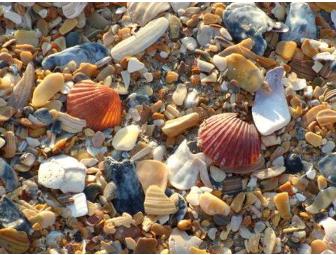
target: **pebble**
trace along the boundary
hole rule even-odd
[[[199,114],[197,113],[191,113],[186,115],[185,115],[178,118],[166,121],[163,127],[162,128],[163,133],[164,133],[169,137],[173,137],[177,136],[185,131],[190,128],[196,126],[199,122]]]
[[[56,67],[63,67],[71,61],[75,61],[78,67],[82,63],[89,63],[94,64],[107,56],[107,49],[102,45],[98,43],[89,42],[83,44],[77,45],[66,49],[62,51],[48,56],[42,61],[42,65],[43,69],[47,69],[52,70]]]
[[[127,70],[130,74],[131,73],[138,71],[139,71],[145,68],[145,65],[136,58],[135,57],[131,57],[130,59],[129,57]]]
[[[313,203],[307,207],[306,206],[306,211],[312,214],[316,214],[320,212],[320,210],[325,209],[331,204],[334,199],[334,198],[336,195],[336,188],[334,187],[329,187],[325,189],[320,191],[314,199]]]
[[[286,171],[289,173],[294,174],[299,172],[303,170],[304,168],[304,166],[301,158],[298,154],[292,153],[291,153],[286,157],[285,158],[285,163]]]
[[[231,204],[230,205],[231,209],[236,213],[239,213],[242,209],[246,196],[247,195],[243,192],[240,193],[236,196],[234,198]]]
[[[310,245],[311,247],[311,253],[314,254],[319,254],[323,253],[323,251],[327,249],[327,245],[326,244],[323,240],[320,240],[316,239],[318,240],[313,240]]]
[[[66,19],[64,23],[63,23],[59,29],[60,34],[64,35],[71,31],[72,30],[77,26],[78,22],[78,20],[76,19]]]
[[[263,180],[273,178],[279,176],[285,172],[286,171],[286,167],[281,166],[279,167],[272,167],[255,171],[252,175],[256,177],[261,180]]]
[[[210,192],[213,190],[207,187],[202,187],[200,188],[196,186],[192,186],[194,187],[191,187],[190,191],[186,197],[187,202],[193,206],[198,206],[199,204],[199,198],[202,193],[206,192]]]
[[[276,207],[279,212],[280,216],[285,219],[290,219],[291,217],[290,206],[288,193],[286,192],[281,192],[283,193],[279,193],[274,196],[273,200]]]
[[[291,118],[288,108],[287,102],[281,79],[284,73],[284,69],[281,67],[279,67],[267,72],[266,76],[266,80],[270,85],[272,89],[272,93],[266,93],[261,90],[257,91],[254,104],[252,107],[252,114],[254,122],[259,132],[264,136],[269,135],[285,126],[290,122]]]
[[[48,188],[55,189],[60,189],[64,193],[71,192],[76,193],[84,191],[85,184],[86,170],[85,166],[74,158],[66,155],[59,155],[57,156],[51,157],[41,163],[38,172],[38,183]]]
[[[92,201],[90,202],[95,202],[95,201],[100,194],[102,193],[102,189],[101,185],[100,185],[96,183],[92,183],[92,184],[87,185],[83,191],[86,196],[87,200]],[[108,198],[106,195],[105,197],[108,199]],[[106,188],[106,187],[108,184],[104,187]]]
[[[141,160],[143,161],[138,161],[136,164],[136,172],[140,182],[141,182],[144,192],[146,192],[147,188],[151,185],[156,185],[160,187],[161,189],[165,190],[167,186],[168,178],[168,170],[167,165],[157,160]]]
[[[275,247],[276,241],[276,235],[274,231],[271,227],[267,227],[264,233],[263,244],[263,250],[265,254],[271,254],[273,251]]]
[[[39,40],[37,32],[29,30],[16,30],[15,34],[14,32],[14,37],[16,40],[17,44],[28,44],[33,46],[34,47],[38,47],[39,43]]]
[[[233,215],[231,218],[230,227],[231,225],[231,231],[236,232],[238,231],[241,225],[243,217],[242,219],[242,215]]]
[[[226,177],[226,173],[222,170],[217,167],[213,166],[210,166],[210,174],[213,180],[217,182],[223,182]]]
[[[314,180],[316,176],[316,170],[312,169],[311,169],[307,171],[306,174],[307,178],[311,180]]]
[[[7,192],[11,192],[15,190],[19,185],[19,183],[17,175],[13,168],[8,164],[7,163],[4,159],[0,158],[0,179],[4,182],[5,186]]]
[[[121,213],[126,212],[132,215],[140,211],[144,212],[144,193],[140,182],[136,174],[136,169],[133,162],[126,160],[119,162],[110,157],[107,157],[104,162],[105,172],[106,181],[112,181],[116,184],[115,197],[112,201],[115,208],[117,212]]]
[[[76,218],[84,216],[88,214],[88,209],[86,196],[84,193],[80,193],[71,197],[71,200],[74,202],[66,207],[71,210],[71,216]]]
[[[169,25],[169,22],[166,18],[162,17],[153,20],[148,23],[132,36],[125,39],[116,45],[111,49],[111,55],[114,60],[119,61],[123,58],[127,56],[133,56],[143,51],[156,42],[167,30]]]
[[[134,253],[139,254],[153,254],[157,253],[156,251],[158,243],[158,242],[156,239],[152,238],[143,237],[138,240],[135,248]],[[168,4],[167,2],[166,4]]]
[[[297,48],[297,46],[296,42],[292,41],[279,41],[276,47],[276,53],[281,56],[284,60],[289,61],[294,57],[295,52]]]
[[[49,101],[57,92],[61,91],[64,85],[64,79],[62,74],[60,73],[52,73],[48,75],[38,84],[33,93],[32,102],[33,107],[40,107],[46,105]]]
[[[65,3],[62,5],[62,9],[63,13],[66,18],[71,19],[78,17],[81,14],[88,3],[78,2],[68,2],[70,3]]]
[[[325,144],[321,147],[321,151],[326,154],[330,153],[334,150],[336,146],[334,142],[332,141],[327,141],[326,144]]]
[[[177,105],[179,106],[183,105],[185,99],[187,95],[187,86],[184,84],[181,83],[177,85],[176,89],[173,94],[172,97],[173,102]]]
[[[316,134],[312,132],[308,132],[305,134],[305,138],[308,143],[315,147],[320,147],[322,144],[322,136]]]
[[[173,199],[166,196],[163,189],[158,186],[154,185],[151,185],[147,188],[146,192],[144,204],[145,213],[151,215],[162,215],[173,214],[177,212],[177,208]]]
[[[135,2],[127,5],[127,10],[133,22],[134,22],[142,26],[146,25],[149,21],[157,17],[160,13],[164,12],[170,8],[170,7],[169,3],[165,2],[142,3],[135,3]]]
[[[317,164],[318,170],[330,181],[335,184],[336,184],[336,178],[335,174],[336,168],[336,153],[332,153],[332,154],[327,155],[320,159]]]
[[[188,50],[193,51],[197,48],[197,41],[192,37],[185,37],[182,39],[181,40],[182,43]]]
[[[167,159],[166,164],[169,171],[168,178],[171,185],[180,190],[185,190],[189,189],[196,184],[197,180],[199,176],[206,187],[212,187],[209,177],[207,169],[207,165],[205,161],[205,157],[203,153],[196,154],[192,154],[185,139],[178,147],[176,151]]]
[[[285,24],[289,27],[289,31],[282,34],[281,39],[285,41],[293,41],[300,42],[301,38],[308,38],[315,39],[317,35],[317,30],[315,20],[315,16],[307,3],[300,3],[294,2],[290,4],[289,12],[288,12]]]
[[[201,208],[206,214],[210,215],[214,215],[218,214],[226,216],[230,213],[230,208],[224,201],[220,199],[208,192],[204,192],[206,193],[201,194],[199,198],[199,204]]]
[[[196,248],[200,246],[203,240],[196,236],[189,236],[185,231],[181,231],[174,227],[168,241],[169,248],[169,252],[173,254],[186,254],[191,253],[191,249],[192,247],[196,247]]]
[[[41,211],[36,215],[31,218],[29,218],[29,220],[32,224],[36,224],[37,223],[43,228],[47,228],[55,224],[56,220],[56,216],[54,212],[50,211]]]
[[[139,126],[135,125],[129,125],[118,130],[114,137],[113,138],[112,144],[114,148],[114,149],[124,151],[129,151],[133,149],[136,143],[140,130]]]

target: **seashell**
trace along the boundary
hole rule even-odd
[[[216,215],[218,214],[226,216],[229,215],[230,211],[230,206],[225,203],[224,201],[212,194],[208,192],[204,192],[206,193],[201,194],[199,198],[199,204],[201,209],[208,215]]]
[[[140,127],[137,125],[129,125],[118,130],[113,138],[112,143],[114,149],[124,151],[129,151],[133,149],[136,143],[138,137],[140,133]]]
[[[194,235],[188,235],[187,232],[179,230],[178,228],[174,228],[171,233],[168,240],[169,252],[171,254],[186,254],[191,253],[192,248],[196,248],[200,246],[202,242],[202,239]]]
[[[252,38],[255,43],[253,49],[254,52],[259,55],[263,55],[264,52],[267,46],[266,40],[264,39],[262,34],[269,31],[274,30],[286,29],[285,25],[279,22],[273,21],[265,12],[260,9],[253,3],[232,3],[226,7],[223,16],[223,21],[230,34],[235,40],[240,41],[248,37]]]
[[[198,135],[199,145],[203,152],[214,161],[214,163],[230,172],[245,174],[255,170],[254,167],[259,163],[261,146],[261,141],[258,133],[254,125],[241,120],[238,118],[236,113],[224,113],[222,114],[214,115],[207,119],[201,124]]]
[[[5,187],[7,192],[10,192],[16,189],[19,185],[18,178],[16,173],[8,163],[7,165],[7,162],[1,158],[0,159],[0,179],[5,183]]]
[[[62,51],[48,56],[42,61],[42,65],[43,69],[47,69],[51,70],[58,66],[62,67],[66,65],[71,61],[75,61],[78,67],[82,63],[89,63],[94,64],[107,56],[107,49],[102,45],[98,43],[88,42],[90,43],[86,43],[68,48]]]
[[[26,233],[22,231],[17,231],[16,229],[12,228],[3,228],[5,229],[0,229],[0,246],[6,249],[8,252],[17,254],[24,253],[28,250],[30,246],[30,242],[28,237]]]
[[[50,113],[52,114],[53,118],[60,121],[61,123],[61,128],[65,131],[71,133],[76,133],[81,132],[84,127],[86,127],[86,121],[82,119],[77,118],[70,115],[69,114],[54,110],[51,110]]]
[[[142,185],[144,191],[146,192],[147,188],[151,185],[156,185],[160,187],[161,189],[165,190],[167,186],[168,178],[168,170],[167,166],[163,163],[159,161],[155,160],[144,160],[136,163],[136,170],[138,178]]]
[[[6,132],[4,135],[4,136],[6,143],[4,147],[3,148],[4,154],[3,152],[3,157],[6,158],[11,158],[15,156],[17,147],[16,144],[16,139],[15,134],[11,131],[6,131]]]
[[[294,58],[289,64],[291,68],[291,71],[296,73],[299,78],[303,78],[307,80],[314,80],[316,74],[313,70],[312,68],[314,64],[314,61],[310,60],[304,60],[296,59]]]
[[[336,89],[332,89],[327,91],[326,91],[324,95],[324,101],[327,102],[331,103],[335,102],[336,98]]]
[[[32,63],[29,63],[21,79],[15,86],[13,90],[13,92],[8,101],[8,105],[18,109],[22,108],[27,105],[31,98],[32,94],[32,89],[35,83],[35,71],[34,67]]]
[[[87,127],[91,128],[95,130],[102,130],[111,127],[113,127],[120,124],[122,111],[121,101],[118,94],[112,89],[108,87],[96,84],[90,81],[84,81],[76,84],[70,91],[67,97],[67,113],[75,117],[82,119],[86,121]]]
[[[165,2],[131,2],[127,4],[127,10],[133,22],[134,22],[140,25],[141,27],[145,25],[154,18],[158,16],[161,13],[169,9],[170,7],[169,3]]]
[[[336,222],[333,218],[329,217],[327,217],[319,222],[319,226],[320,224],[323,228],[325,233],[323,240],[327,244],[329,249],[333,250],[335,253],[336,249],[336,234],[335,236],[336,230]]]
[[[127,56],[133,56],[143,51],[150,46],[156,42],[166,31],[168,29],[169,23],[167,19],[163,17],[151,21],[143,27],[134,35],[122,41],[115,46],[111,50],[111,55],[114,60],[119,61],[123,58]]]
[[[183,10],[184,10],[190,6],[191,4],[191,2],[170,2],[170,4],[173,9],[177,14],[178,12],[178,11],[182,9]]]
[[[136,223],[135,221],[130,214],[124,212],[121,216],[106,220],[105,223],[106,225],[111,224],[116,227],[123,226],[127,227],[128,228],[132,226],[130,225],[136,225]]]
[[[336,111],[330,109],[326,109],[317,113],[316,118],[317,121],[322,128],[322,126],[326,126],[333,125],[336,121]]]
[[[173,199],[168,198],[165,194],[163,189],[156,185],[152,185],[150,186],[149,186],[146,192],[145,199],[144,203],[145,213],[151,215],[165,215],[172,214],[176,212],[177,212],[177,208]]]

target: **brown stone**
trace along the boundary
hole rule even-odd
[[[132,226],[128,228],[124,226],[120,226],[116,228],[116,232],[115,232],[114,236],[116,240],[122,241],[127,237],[132,237],[130,238],[137,239],[140,235],[141,237],[141,229],[136,226]]]
[[[276,53],[281,56],[281,57],[287,61],[291,60],[293,57],[294,56],[297,45],[296,42],[292,41],[280,41],[277,45],[276,49]]]
[[[152,224],[150,229],[155,235],[160,236],[164,236],[168,238],[171,232],[171,228],[168,226],[164,226],[160,224],[156,223],[155,223],[153,224]]]
[[[157,249],[156,248],[157,244],[158,244],[157,240],[153,238],[149,238],[143,237],[138,240],[134,253],[139,254],[155,254]]]

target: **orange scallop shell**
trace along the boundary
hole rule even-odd
[[[122,107],[120,98],[117,92],[110,88],[106,86],[101,85],[94,83],[91,81],[82,81],[76,84],[70,91],[67,97],[67,113],[75,117],[86,120],[88,127],[96,131],[101,130],[119,125],[121,121],[122,111]]]
[[[262,158],[260,155],[261,145],[261,141],[259,135],[255,126],[244,121],[238,118],[236,113],[225,113],[221,114],[215,115],[207,119],[201,124],[198,135],[198,143],[203,152],[217,165],[226,171],[235,173],[244,174],[251,172],[256,169],[256,167],[260,165]]]

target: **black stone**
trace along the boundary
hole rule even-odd
[[[112,202],[114,206],[118,213],[126,212],[133,215],[140,211],[144,212],[144,193],[140,182],[136,174],[134,162],[129,160],[125,160],[121,162],[116,161],[111,157],[107,157],[104,162],[105,172],[105,177],[108,182],[112,181],[116,184],[115,196]]]
[[[285,159],[285,163],[286,171],[289,173],[294,174],[300,172],[304,169],[304,165],[303,164],[300,156],[294,153],[290,153]]]
[[[95,201],[100,194],[102,193],[102,189],[100,185],[93,183],[94,184],[89,184],[86,188],[85,186],[84,192],[86,196],[87,200],[92,201],[90,202],[95,202]]]
[[[214,221],[217,226],[224,226],[230,224],[230,217],[222,215],[214,215],[213,218]]]
[[[74,238],[75,242],[82,242],[83,239],[81,235],[80,231],[78,231],[74,234]]]
[[[22,213],[10,199],[6,197],[5,196],[1,202],[0,200],[0,224],[1,228],[12,227],[20,231],[23,231],[30,235],[33,231],[32,227],[30,223],[27,219]]]

